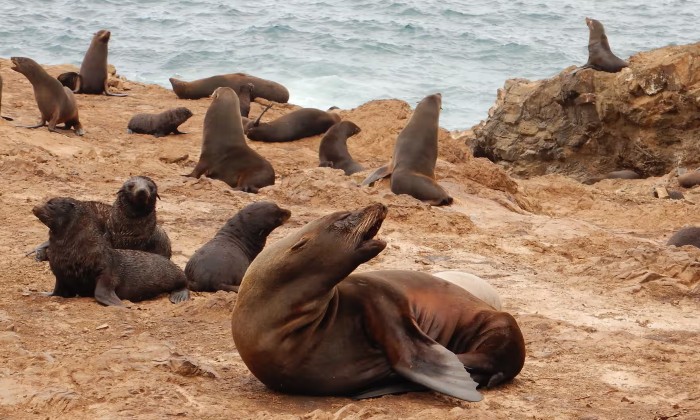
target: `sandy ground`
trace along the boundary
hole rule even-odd
[[[78,95],[81,119],[88,134],[79,139],[72,132],[50,133],[45,129],[27,130],[0,121],[0,218],[0,409],[0,418],[207,418],[364,419],[369,418],[526,419],[700,419],[700,249],[665,247],[669,234],[685,224],[700,225],[700,189],[685,191],[686,201],[668,201],[652,198],[651,188],[671,182],[665,177],[634,181],[608,180],[591,187],[557,175],[514,181],[488,160],[470,158],[463,143],[441,132],[437,177],[456,200],[453,206],[441,208],[427,206],[408,196],[393,196],[385,182],[366,189],[357,186],[367,172],[390,159],[395,138],[410,114],[409,105],[399,101],[376,101],[340,114],[362,126],[363,132],[349,141],[350,152],[369,170],[346,178],[339,169],[317,168],[319,136],[286,144],[250,144],[271,161],[277,172],[276,184],[255,195],[232,191],[226,184],[214,180],[185,178],[199,156],[203,117],[211,100],[179,100],[167,89],[127,82],[129,98]],[[89,298],[66,299],[42,296],[39,292],[53,290],[54,278],[48,266],[23,255],[47,237],[47,229],[31,214],[31,208],[52,195],[111,202],[118,188],[129,175],[148,175],[157,182],[162,199],[158,204],[159,219],[173,241],[174,261],[183,268],[190,255],[241,207],[255,200],[273,200],[293,213],[289,222],[271,234],[271,242],[310,221],[335,210],[359,208],[377,200],[389,206],[389,215],[378,236],[389,242],[386,250],[359,270],[395,268],[425,271],[456,269],[471,271],[489,280],[501,294],[505,309],[515,316],[525,335],[528,354],[523,371],[512,383],[484,392],[485,400],[471,404],[427,391],[356,402],[349,399],[290,396],[269,391],[248,372],[232,343],[230,315],[236,293],[195,293],[190,301],[173,306],[166,298],[130,305],[128,311],[104,307]],[[160,138],[126,134],[127,121],[136,112],[158,112],[174,106],[187,106],[196,114],[181,128],[190,134]],[[0,59],[0,72],[4,78],[3,113],[30,124],[39,115],[29,82]],[[293,108],[277,105],[264,119],[271,119]],[[61,66],[48,69],[53,76],[70,68]],[[251,115],[256,116],[262,106],[254,103]],[[178,163],[165,162],[188,155]]]

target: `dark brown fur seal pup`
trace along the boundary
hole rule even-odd
[[[670,239],[668,240],[667,245],[680,246],[691,245],[700,248],[700,227],[684,227],[672,235]]]
[[[482,397],[476,389],[477,384],[490,387],[511,379],[521,371],[525,356],[524,340],[516,321],[511,315],[496,310],[458,286],[425,273],[406,271],[376,271],[351,274],[359,265],[372,259],[385,248],[386,242],[374,239],[387,212],[386,206],[375,204],[357,211],[334,213],[312,222],[282,239],[266,247],[251,264],[243,279],[232,315],[232,335],[239,354],[252,373],[268,387],[286,393],[318,395],[352,395],[361,398],[427,388],[470,401],[479,401]]]
[[[51,254],[50,267],[56,278],[56,283],[52,295],[67,298],[77,296],[94,296],[97,301],[105,305],[123,306],[120,299],[126,299],[134,302],[152,298],[164,293],[171,292],[170,300],[174,303],[189,299],[189,292],[186,288],[186,279],[184,273],[171,261],[161,256],[139,251],[113,249],[99,230],[92,212],[80,202],[70,198],[60,197],[51,199],[43,205],[34,207],[33,212],[49,229]]]
[[[286,142],[322,134],[332,126],[340,121],[340,115],[312,108],[303,108],[291,112],[271,122],[260,124],[259,119],[253,124],[248,126],[245,134],[251,140],[267,142]]]
[[[200,178],[203,174],[211,178],[222,180],[235,189],[256,194],[260,188],[274,184],[275,174],[272,165],[263,157],[247,145],[243,132],[242,120],[240,116],[238,95],[230,88],[223,87],[216,89],[212,95],[213,100],[206,113],[204,121],[202,149],[198,163],[192,172],[186,176]]]
[[[240,112],[242,117],[248,118],[250,110],[250,103],[253,98],[254,85],[252,83],[248,83],[241,86],[240,91],[238,91],[239,102],[240,106]]]
[[[361,131],[360,127],[350,121],[342,121],[333,125],[322,138],[319,148],[319,166],[324,167],[329,167],[344,170],[346,176],[364,170],[361,165],[354,161],[347,148],[347,139],[353,136]]]
[[[237,292],[242,278],[251,261],[258,255],[265,245],[267,237],[274,229],[282,225],[291,215],[291,211],[278,207],[275,203],[262,201],[250,204],[243,208],[222,227],[211,240],[196,251],[186,265],[185,272],[190,290],[211,292],[221,290]]]
[[[171,133],[176,134],[185,134],[178,130],[178,127],[189,119],[193,114],[188,108],[182,107],[171,109],[158,114],[149,114],[143,113],[134,115],[130,120],[128,124],[128,133],[151,134],[156,137],[162,137]]]
[[[24,74],[33,86],[35,98],[41,114],[41,120],[34,126],[23,126],[27,128],[38,128],[48,124],[49,131],[56,131],[56,124],[65,123],[65,129],[73,128],[77,135],[81,136],[85,133],[79,120],[77,103],[72,92],[63,86],[54,78],[49,75],[40,65],[30,58],[22,57],[12,57],[12,70]]]
[[[395,194],[407,194],[433,205],[449,205],[454,201],[448,194],[435,180],[434,172],[437,156],[438,124],[441,107],[441,94],[437,93],[426,97],[418,104],[408,123],[398,136],[395,147],[393,158],[391,163],[378,169],[364,180],[362,185],[367,185],[390,175],[391,189]]]
[[[614,73],[619,72],[623,67],[628,67],[628,63],[613,54],[609,45],[607,37],[604,30],[603,24],[597,20],[586,17],[585,19],[586,23],[589,28],[589,40],[588,47],[589,55],[588,62],[580,68],[591,68],[596,70]]]
[[[678,177],[678,182],[681,187],[687,188],[691,188],[697,185],[700,185],[700,169],[695,171],[687,173]]]
[[[253,99],[258,97],[281,103],[286,103],[289,99],[289,92],[284,86],[278,83],[246,74],[242,73],[219,75],[193,81],[189,82],[182,81],[174,78],[169,79],[171,83],[173,90],[178,97],[182,99],[197,99],[209,96],[219,87],[229,87],[238,93],[242,86],[246,84],[251,83],[255,86]]]

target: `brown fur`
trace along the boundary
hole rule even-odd
[[[695,247],[700,248],[700,227],[684,227],[672,235],[668,241],[666,245],[681,246],[690,245]]]
[[[700,185],[700,170],[692,171],[678,177],[678,182],[681,187],[687,188],[691,188],[697,185]]]
[[[251,140],[267,142],[286,142],[304,138],[321,134],[340,121],[340,115],[312,108],[303,108],[291,112],[271,122],[260,124],[257,121],[253,124],[249,124],[245,134]]]
[[[78,93],[89,94],[104,94],[110,96],[127,96],[124,94],[118,94],[110,93],[108,89],[108,43],[111,36],[111,32],[107,30],[100,30],[94,34],[89,47],[86,52],[80,68],[77,90]]]
[[[250,110],[250,104],[253,97],[254,86],[251,82],[246,84],[242,85],[240,89],[237,93],[239,98],[240,112],[242,117],[248,118]]]
[[[250,83],[255,86],[253,99],[259,97],[272,101],[282,103],[286,103],[289,99],[289,92],[284,86],[276,82],[260,78],[243,73],[218,75],[189,82],[182,81],[174,78],[169,79],[171,83],[173,90],[178,97],[182,99],[197,99],[210,96],[218,87],[230,87],[236,92],[240,91],[243,85]]]
[[[592,68],[596,70],[614,73],[619,71],[628,66],[627,62],[614,55],[612,52],[606,35],[602,23],[594,19],[586,18],[586,23],[589,28],[589,40],[588,47],[589,55],[588,62],[582,67],[587,68]]]
[[[150,134],[156,137],[161,137],[166,136],[171,133],[176,134],[182,134],[177,128],[185,122],[193,115],[191,111],[184,107],[170,109],[158,114],[149,114],[143,113],[134,115],[130,120],[128,124],[129,133]]]
[[[357,125],[350,121],[342,121],[335,124],[326,132],[321,141],[319,148],[319,166],[324,167],[330,167],[343,170],[347,176],[365,169],[351,157],[347,147],[347,139],[362,131]]]

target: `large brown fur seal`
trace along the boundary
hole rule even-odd
[[[175,264],[162,256],[140,251],[113,249],[99,230],[92,211],[79,201],[64,197],[52,198],[43,205],[34,207],[33,212],[50,230],[49,239],[51,252],[50,267],[56,278],[56,283],[52,295],[61,297],[92,296],[100,303],[105,305],[122,306],[121,299],[139,301],[152,298],[164,293],[171,292],[170,300],[174,303],[189,299],[185,275]]]
[[[686,173],[678,177],[678,182],[681,187],[687,188],[691,188],[697,185],[700,185],[700,170],[690,172]]]
[[[35,98],[41,114],[41,119],[36,125],[23,127],[28,128],[36,128],[48,125],[49,131],[56,131],[56,124],[65,123],[65,129],[73,128],[77,135],[81,136],[85,133],[79,120],[77,103],[71,90],[63,86],[54,78],[49,75],[40,65],[30,58],[22,57],[10,57],[13,64],[12,70],[24,74],[33,86]]]
[[[672,235],[668,240],[667,245],[680,246],[691,245],[700,248],[700,227],[684,227]]]
[[[212,95],[213,100],[206,113],[204,121],[202,149],[198,163],[192,172],[186,176],[199,178],[203,175],[224,181],[234,189],[257,194],[259,188],[274,184],[275,174],[272,165],[263,157],[247,145],[243,131],[242,121],[239,109],[239,100],[237,95],[231,88],[222,87],[216,89]]]
[[[343,170],[346,176],[364,170],[360,164],[355,161],[349,153],[347,146],[347,139],[362,131],[355,123],[346,120],[335,124],[326,132],[321,141],[319,148],[319,166],[324,167],[330,167]]]
[[[304,138],[321,134],[340,121],[340,116],[337,114],[313,108],[303,108],[291,112],[277,119],[267,123],[259,124],[260,117],[254,123],[247,126],[245,134],[250,140],[268,142],[286,142]]]
[[[596,70],[614,73],[619,72],[622,68],[630,66],[627,62],[619,58],[612,53],[608,40],[604,30],[603,24],[597,20],[586,17],[585,19],[586,23],[589,28],[589,38],[588,49],[589,53],[588,62],[581,68],[591,68]]]
[[[231,87],[235,92],[240,92],[242,86],[252,82],[254,86],[253,98],[260,97],[274,102],[285,103],[289,101],[289,92],[284,86],[276,82],[260,78],[243,73],[218,75],[189,82],[187,82],[173,78],[169,78],[174,92],[180,99],[197,99],[209,96],[219,87]]]
[[[362,185],[367,185],[385,177],[390,176],[391,191],[397,194],[407,194],[427,203],[438,206],[451,204],[454,200],[435,180],[435,168],[438,151],[437,143],[438,139],[439,119],[441,107],[441,93],[426,96],[417,106],[408,123],[398,136],[394,150],[392,162],[388,165],[381,167],[371,174],[363,181]]]
[[[251,261],[258,255],[265,245],[267,237],[274,229],[282,225],[291,215],[291,211],[278,207],[275,203],[263,201],[249,204],[228,220],[212,239],[196,251],[186,265],[185,272],[190,290],[211,292],[221,290],[237,292],[242,278]]]
[[[118,94],[109,92],[108,87],[108,43],[110,39],[111,32],[107,30],[100,30],[94,34],[89,47],[85,54],[84,58],[81,65],[79,74],[72,72],[64,73],[58,76],[58,79],[63,85],[68,87],[77,93],[90,94],[104,94],[108,96],[128,96],[125,94]]]
[[[386,216],[387,208],[377,203],[353,212],[343,211],[320,218],[265,248],[251,264],[243,278],[232,316],[232,335],[239,354],[252,373],[268,387],[286,393],[318,395],[348,395],[362,398],[427,388],[470,401],[479,401],[482,397],[476,390],[476,385],[491,387],[515,377],[524,365],[525,351],[524,340],[516,321],[511,315],[496,310],[458,286],[425,273],[406,271],[376,271],[352,273],[359,265],[372,259],[386,247],[386,242],[374,238]]]
[[[178,127],[189,119],[193,114],[188,108],[182,107],[170,109],[158,114],[150,114],[142,113],[134,115],[130,120],[128,124],[128,133],[150,134],[156,137],[161,137],[166,136],[171,133],[176,134],[184,134],[178,130]]]

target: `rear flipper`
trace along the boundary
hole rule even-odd
[[[361,184],[362,186],[369,185],[383,178],[387,177],[391,175],[393,170],[390,163],[381,167],[376,170],[365,179]]]
[[[183,288],[183,289],[171,292],[169,299],[172,303],[180,303],[190,299],[190,293],[187,288]]]
[[[396,194],[408,194],[415,198],[435,206],[449,205],[453,203],[453,198],[433,179],[425,175],[413,172],[401,171],[393,174],[391,181],[391,191]]]
[[[124,306],[118,296],[116,295],[111,275],[103,272],[99,276],[97,280],[94,295],[95,300],[100,303],[107,306]]]
[[[46,125],[46,122],[43,120],[42,120],[34,125],[27,126],[23,125],[18,125],[15,127],[22,128],[26,128],[31,129],[38,128],[42,127]]]

